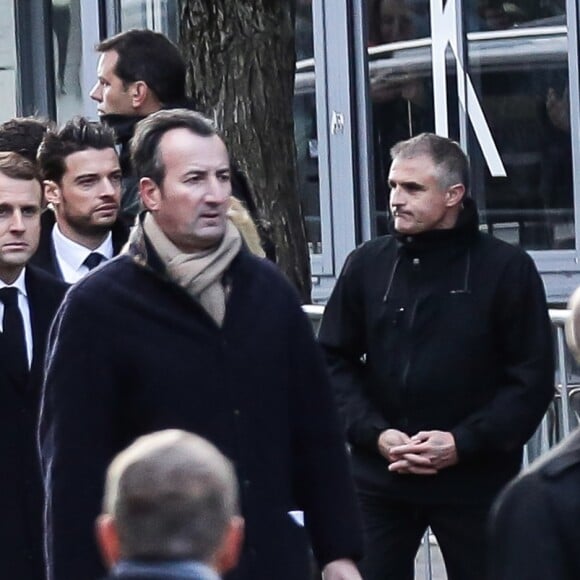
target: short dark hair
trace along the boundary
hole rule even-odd
[[[96,50],[101,53],[111,51],[117,52],[118,58],[114,72],[126,85],[133,82],[142,81],[154,92],[158,100],[163,104],[179,103],[185,99],[186,91],[186,65],[178,47],[161,33],[148,30],[131,29],[104,40],[96,45]]]
[[[423,155],[430,157],[433,161],[437,169],[437,178],[440,186],[445,189],[459,183],[464,184],[466,195],[469,191],[469,160],[458,143],[450,139],[431,133],[422,133],[410,139],[395,144],[390,150],[391,158],[404,158],[408,159]]]
[[[219,135],[212,121],[197,112],[184,109],[174,109],[172,110],[161,110],[148,116],[137,124],[134,136],[131,141],[131,161],[137,178],[147,177],[154,181],[157,185],[161,185],[165,176],[165,168],[159,150],[159,144],[164,134],[173,129],[184,128],[199,136],[208,137]]]
[[[12,119],[0,124],[0,151],[10,151],[18,153],[30,161],[35,162],[38,148],[47,132],[54,129],[54,124],[51,120],[32,117],[21,117]]]
[[[110,148],[115,149],[115,135],[112,129],[100,123],[90,121],[83,117],[76,117],[66,123],[56,132],[47,132],[39,148],[37,160],[43,179],[60,183],[66,169],[65,158],[74,153],[92,148],[93,149],[101,150]]]

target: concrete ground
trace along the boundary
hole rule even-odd
[[[429,570],[428,561],[429,559],[426,552],[426,547],[422,544],[418,552],[415,562],[415,580],[447,580],[447,577],[444,564],[441,553],[433,536],[430,537],[430,568]]]

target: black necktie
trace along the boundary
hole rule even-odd
[[[4,305],[3,323],[4,347],[5,351],[2,356],[5,366],[19,382],[25,383],[29,372],[26,344],[24,325],[21,313],[18,304],[18,292],[17,288],[11,287],[0,288],[0,299]]]
[[[83,263],[90,271],[99,265],[104,260],[104,256],[96,252],[91,252],[86,258]]]

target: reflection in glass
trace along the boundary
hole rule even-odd
[[[297,158],[298,186],[302,209],[305,221],[306,236],[310,254],[322,254],[320,194],[319,181],[315,83],[314,63],[303,60],[313,58],[312,0],[298,0],[296,19],[296,38],[297,72],[295,84],[294,106],[295,138]]]
[[[430,35],[429,18],[429,0],[367,0],[367,9],[369,26],[368,31],[369,46],[377,46],[389,43],[426,37]]]
[[[548,26],[565,23],[565,8],[566,0],[466,0],[463,4],[466,15],[466,25],[468,31],[480,31],[503,30],[518,27]]]
[[[179,9],[178,0],[161,0],[161,2],[153,0],[121,0],[121,30],[124,31],[135,28],[138,29],[148,29],[160,31],[173,41],[177,43],[178,39]]]
[[[571,249],[575,247],[573,203],[569,91],[567,61],[567,35],[558,28],[550,35],[544,34],[497,39],[471,40],[468,45],[471,76],[505,167],[507,178],[492,177],[485,166],[478,145],[471,147],[472,172],[475,178],[474,189],[483,193],[482,219],[491,233],[528,250]]]
[[[82,60],[82,41],[80,0],[52,0],[52,21],[54,41],[54,60],[57,119],[60,122],[66,121],[81,111],[83,107],[82,91],[80,79]]]
[[[391,147],[399,141],[407,139],[422,132],[434,130],[433,96],[431,74],[431,57],[428,39],[424,43],[410,42],[406,45],[405,41],[422,38],[429,35],[429,9],[428,0],[368,0],[369,44],[374,47],[369,51],[369,73],[372,108],[375,196],[374,219],[378,236],[386,233],[388,217],[388,190],[387,186]]]
[[[313,29],[312,6],[312,0],[297,0],[296,7],[295,37],[296,57],[298,61],[309,58],[313,58],[314,54],[313,45]]]

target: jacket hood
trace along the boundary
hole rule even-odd
[[[401,247],[418,248],[427,248],[450,242],[462,241],[468,243],[475,240],[479,232],[479,218],[475,201],[470,197],[466,197],[463,202],[463,208],[459,214],[457,222],[453,228],[449,229],[444,229],[432,230],[413,235],[403,234],[394,230],[394,223],[392,219],[389,222],[389,231],[397,240]]]

